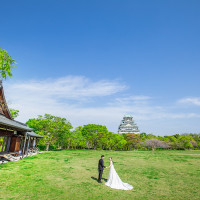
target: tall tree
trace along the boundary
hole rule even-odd
[[[120,150],[124,149],[125,146],[127,142],[126,141],[123,136],[124,135],[115,134],[113,133],[111,137],[111,149],[116,150]]]
[[[106,126],[99,125],[95,124],[87,124],[89,125],[84,125],[82,131],[83,136],[86,138],[87,142],[87,144],[88,148],[92,148],[91,147],[95,149],[98,147],[96,146],[101,146],[100,142],[102,142],[100,138],[104,137],[105,134],[109,132],[108,131],[106,127]]]
[[[80,127],[76,127],[75,130],[72,131],[71,134],[69,134],[66,141],[67,147],[68,148],[82,148],[80,149],[86,148],[86,140],[84,136],[82,134],[82,126],[78,126]]]
[[[28,125],[29,125],[29,127],[34,129],[35,132],[45,137],[39,141],[42,144],[46,144],[47,146],[47,150],[48,152],[49,145],[54,144],[62,148],[66,143],[67,137],[70,133],[70,129],[72,129],[73,128],[70,122],[68,121],[64,118],[59,117],[48,114],[46,114],[43,116],[39,115],[38,118],[30,119],[25,123]]]
[[[140,134],[133,134],[129,133],[131,134],[125,134],[125,135],[124,137],[127,142],[127,143],[126,145],[128,150],[134,149],[138,149],[139,145],[141,141],[141,139]]]
[[[16,63],[14,58],[13,60],[11,57],[5,49],[2,49],[0,46],[0,75],[1,79],[6,79],[8,77],[12,77],[12,71],[13,67],[16,67]]]

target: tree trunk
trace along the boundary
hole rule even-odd
[[[89,141],[87,141],[86,143],[88,150],[90,148]]]
[[[47,151],[49,151],[49,143],[47,143],[46,150]]]

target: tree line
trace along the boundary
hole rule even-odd
[[[107,130],[106,126],[94,124],[89,124],[82,126],[78,126],[74,130],[70,122],[63,118],[55,116],[48,114],[43,115],[45,116],[39,115],[37,118],[29,119],[26,123],[29,127],[34,129],[35,132],[45,137],[40,140],[38,147],[42,150],[49,150],[49,147],[51,150],[58,149],[91,149],[98,150],[96,149],[109,150],[144,150],[167,149],[175,150],[194,149],[200,149],[200,134],[177,134],[169,136],[156,136],[152,134],[143,133],[139,134],[130,133],[121,135],[111,132]]]

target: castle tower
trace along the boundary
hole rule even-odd
[[[123,119],[120,124],[118,130],[118,134],[127,133],[133,133],[138,134],[141,132],[138,129],[138,127],[134,121],[132,116],[130,115],[124,115]]]

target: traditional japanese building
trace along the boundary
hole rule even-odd
[[[140,132],[138,128],[138,127],[134,121],[132,116],[130,115],[125,115],[123,118],[123,119],[120,124],[118,130],[118,134],[127,133],[134,133],[139,134]]]
[[[39,138],[44,137],[34,133],[33,134],[33,129],[29,128],[26,124],[13,120],[8,108],[4,94],[3,85],[2,86],[2,81],[0,81],[0,160],[5,154],[9,155],[8,154],[13,156],[22,155],[22,157],[29,152],[31,148],[35,148],[37,142]]]

